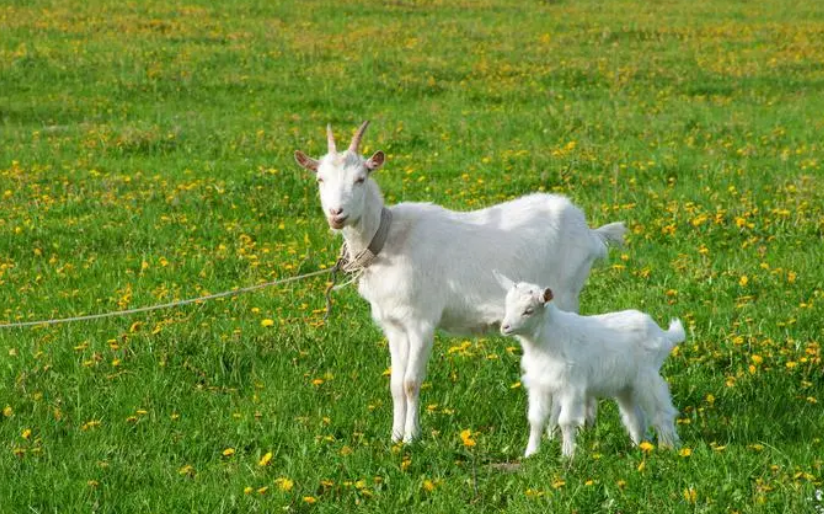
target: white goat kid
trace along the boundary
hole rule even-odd
[[[677,412],[672,403],[667,383],[660,375],[661,365],[674,347],[685,339],[685,332],[679,319],[671,321],[668,331],[663,330],[646,314],[635,309],[593,316],[583,316],[556,308],[551,289],[527,283],[516,283],[495,271],[496,278],[506,290],[505,313],[501,328],[502,335],[517,336],[523,347],[522,368],[524,372],[522,381],[528,393],[528,416],[530,435],[525,457],[538,452],[543,427],[547,420],[560,425],[563,439],[562,454],[572,458],[575,448],[576,429],[583,426],[588,401],[594,397],[613,397],[617,402],[623,422],[634,444],[639,444],[645,436],[649,419],[656,430],[660,447],[673,447],[680,444],[674,422]]]
[[[625,226],[621,223],[612,223],[594,230],[588,227],[583,213],[562,195],[535,194],[473,212],[456,212],[428,203],[403,203],[386,208],[379,187],[369,176],[384,163],[385,155],[379,151],[366,160],[357,151],[368,122],[363,122],[346,152],[337,152],[331,127],[327,127],[328,153],[317,161],[296,150],[295,157],[299,165],[316,174],[323,211],[331,228],[342,232],[349,255],[360,256],[376,238],[384,240],[375,257],[360,268],[359,293],[370,302],[373,317],[388,339],[391,358],[391,390],[393,401],[392,440],[412,441],[419,433],[419,395],[436,328],[457,334],[483,334],[499,328],[504,312],[503,296],[491,272],[495,267],[526,279],[551,284],[556,291],[558,304],[569,310],[577,310],[579,294],[595,260],[606,256],[608,243],[622,243]]]

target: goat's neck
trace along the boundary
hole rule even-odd
[[[541,351],[550,354],[557,354],[562,355],[566,352],[563,335],[558,333],[564,329],[558,323],[559,311],[551,302],[543,310],[541,322],[536,325],[534,333],[529,334],[529,338],[535,347],[539,347]]]
[[[342,231],[344,239],[352,255],[357,255],[367,248],[378,230],[381,222],[381,212],[384,206],[384,201],[380,190],[375,182],[370,179],[365,185],[367,189],[363,213],[359,219],[352,225],[344,227]]]

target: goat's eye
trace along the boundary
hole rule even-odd
[[[318,182],[320,184],[324,182],[323,178],[319,178],[321,177],[317,178],[317,184]]]
[[[355,184],[363,184],[365,181],[365,177],[359,177],[355,180]]]
[[[525,316],[529,316],[533,314],[534,313],[534,309],[530,307],[525,310],[523,314]]]

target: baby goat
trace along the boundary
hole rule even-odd
[[[680,444],[674,422],[677,412],[671,401],[668,385],[659,373],[662,364],[673,348],[685,339],[685,333],[680,320],[672,320],[666,333],[646,314],[635,309],[593,316],[584,316],[558,309],[554,304],[552,291],[532,284],[515,282],[496,272],[495,277],[507,291],[504,318],[501,328],[502,335],[517,336],[523,347],[522,368],[524,372],[522,381],[528,392],[530,435],[525,457],[538,452],[543,426],[550,417],[548,433],[551,437],[556,424],[560,426],[563,439],[562,453],[566,457],[572,457],[575,449],[576,429],[584,425],[587,402],[590,397],[613,397],[617,402],[623,422],[634,444],[639,444],[644,437],[650,420],[657,433],[660,447],[672,447]]]

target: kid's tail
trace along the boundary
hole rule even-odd
[[[686,337],[685,331],[681,322],[678,318],[670,321],[669,329],[665,333],[666,339],[670,344],[670,351],[678,344],[684,341]]]
[[[619,246],[624,246],[624,233],[626,232],[626,228],[623,222],[614,222],[602,226],[594,230],[594,231],[604,244],[611,244]]]

